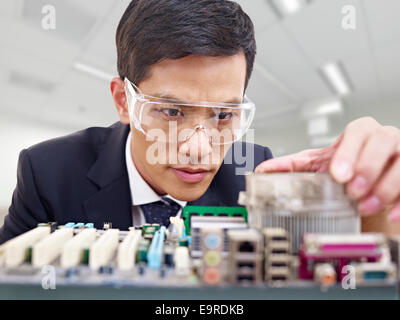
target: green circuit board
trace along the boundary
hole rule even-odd
[[[247,215],[248,217],[247,211],[245,207],[235,207],[213,206],[187,206],[183,208],[182,217],[185,227],[187,235],[191,235],[190,222],[190,216],[217,216],[224,217],[222,216],[233,217],[237,216],[240,217],[244,217],[246,224],[247,222]]]

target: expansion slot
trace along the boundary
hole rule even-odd
[[[119,229],[109,229],[104,232],[100,238],[90,247],[89,258],[89,265],[92,270],[96,270],[101,267],[107,265],[113,257],[115,251],[118,245],[119,239]]]
[[[41,267],[49,264],[58,257],[61,253],[63,247],[67,241],[73,237],[73,229],[69,228],[61,228],[52,233],[51,234],[34,245],[32,251],[32,265],[35,267]]]
[[[61,266],[65,268],[76,266],[82,261],[82,257],[85,249],[87,249],[92,245],[96,238],[97,232],[96,234],[96,229],[84,229],[73,238],[68,241],[63,248],[61,256]]]
[[[2,246],[5,252],[4,255],[5,256],[4,261],[6,267],[16,267],[25,261],[28,255],[28,251],[34,244],[50,234],[50,226],[41,226],[27,232],[7,242]]]
[[[137,230],[133,229],[125,238],[121,244],[119,245],[117,258],[118,266],[119,270],[129,270],[134,267],[135,263],[136,254],[139,242],[141,238],[141,230]]]

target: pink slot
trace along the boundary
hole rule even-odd
[[[373,250],[377,248],[376,244],[325,244],[320,246],[320,250],[323,251],[328,251],[347,250]]]

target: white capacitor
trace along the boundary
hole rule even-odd
[[[336,283],[337,276],[336,271],[331,263],[319,263],[315,266],[314,273],[314,279],[315,281],[323,286],[330,286]]]
[[[188,247],[180,246],[175,249],[174,256],[175,273],[178,275],[183,276],[189,275],[190,271],[190,260]]]

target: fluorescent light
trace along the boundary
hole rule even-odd
[[[341,100],[333,100],[322,104],[316,108],[315,113],[317,115],[324,115],[343,112],[343,105]]]
[[[295,13],[301,9],[306,3],[306,0],[270,0],[272,6],[274,10],[276,10],[279,15],[283,17],[286,15],[290,15]]]
[[[280,1],[282,5],[286,11],[287,13],[292,14],[299,10],[301,7],[301,2],[298,0],[280,0]]]
[[[308,119],[327,115],[334,114],[342,113],[344,108],[342,102],[340,98],[335,97],[333,98],[316,101],[303,106],[302,110],[302,114],[305,119]]]
[[[91,66],[84,64],[85,63],[76,62],[73,66],[75,69],[82,72],[93,76],[107,81],[111,81],[111,80],[114,76],[108,73]]]
[[[338,64],[334,62],[330,62],[326,64],[321,68],[323,74],[326,78],[326,79],[334,89],[335,90],[337,94],[344,96],[349,94],[351,90],[348,82],[341,67]]]
[[[329,131],[329,121],[327,117],[325,116],[326,117],[313,118],[309,120],[308,121],[307,132],[309,136],[326,135]]]

